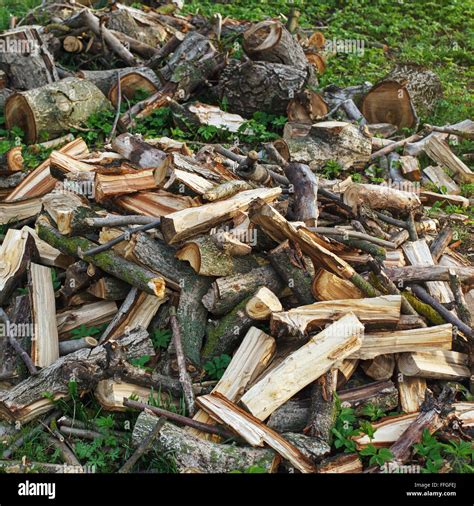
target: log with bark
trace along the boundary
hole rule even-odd
[[[95,113],[110,109],[110,103],[98,88],[93,84],[87,81],[75,78],[67,78],[41,87],[16,93],[9,97],[5,105],[5,121],[8,128],[19,127],[25,132],[27,143],[37,142],[40,137],[46,134],[50,139],[60,135],[68,130],[79,126]]]

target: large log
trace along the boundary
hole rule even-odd
[[[279,21],[263,21],[250,27],[243,35],[243,49],[252,60],[259,61],[263,61],[288,65],[303,70],[307,69],[308,65],[303,49],[297,41]]]
[[[84,256],[84,261],[90,262],[106,272],[113,275],[146,292],[159,297],[163,296],[165,288],[165,283],[164,279],[152,272],[138,265],[127,261],[112,251],[106,251],[90,256]],[[80,249],[86,251],[97,245],[82,237],[75,237],[67,238],[63,236],[44,219],[37,223],[37,228],[39,237],[55,248],[68,255],[77,256]]]
[[[79,392],[85,392],[94,387],[97,382],[107,377],[111,351],[110,344],[90,349],[83,349],[59,358],[51,365],[41,370],[38,375],[29,378],[9,390],[0,392],[0,417],[9,420],[29,421],[54,408],[55,404],[52,399],[66,398],[69,394],[68,384],[70,380],[75,379]],[[116,340],[117,351],[122,351],[128,360],[140,357],[144,355],[154,355],[154,349],[146,331],[142,329],[138,329]],[[44,392],[48,392],[51,398],[44,398]]]
[[[312,338],[303,346],[284,359],[281,363],[268,373],[258,382],[242,397],[241,402],[254,416],[261,420],[265,420],[280,406],[303,388],[317,379],[330,369],[336,361],[342,360],[358,349],[362,342],[360,335],[363,330],[363,326],[353,314],[349,313]]]
[[[370,123],[390,123],[402,128],[406,127],[410,128],[415,126],[418,122],[418,117],[429,115],[442,93],[440,80],[435,73],[414,65],[399,65],[367,93],[363,100],[361,111]]]
[[[276,114],[285,114],[289,102],[304,86],[307,76],[307,72],[290,66],[278,63],[256,62],[249,60],[243,63],[237,60],[231,60],[220,75],[218,87],[219,94],[221,99],[226,99],[230,111],[240,114],[245,118],[249,118],[256,112],[261,111]]]
[[[392,209],[399,212],[407,212],[415,209],[421,206],[421,202],[418,196],[414,192],[403,191],[382,185],[352,183],[345,191],[343,197],[343,201],[355,211],[359,209],[361,205],[367,205],[373,209]]]
[[[285,312],[277,312],[272,314],[270,327],[273,336],[292,336],[303,338],[320,327],[339,318],[348,312],[352,312],[364,325],[396,325],[400,318],[401,296],[397,295],[391,295],[372,298],[337,300],[319,302],[291,309]]]
[[[278,465],[279,458],[272,450],[246,447],[239,447],[231,445],[223,445],[196,437],[185,430],[167,422],[162,427],[155,443],[156,448],[163,454],[173,454],[179,472],[210,473],[228,473],[235,470],[244,472],[247,468],[257,465],[267,472],[275,472]],[[147,412],[143,412],[139,415],[132,435],[134,444],[138,445],[154,428],[159,418]]]
[[[354,165],[362,166],[369,161],[372,145],[369,137],[357,127],[350,123],[338,121],[324,121],[309,125],[290,123],[285,124],[283,137],[288,147],[292,162],[307,163],[312,170],[318,170],[324,167],[329,160],[336,160],[344,170]]]
[[[207,204],[196,208],[191,208],[168,215],[162,218],[161,225],[161,230],[166,241],[170,244],[176,243],[209,230],[217,224],[230,218],[238,212],[247,210],[251,203],[257,199],[261,199],[265,201],[272,201],[278,197],[281,192],[281,188],[265,188],[245,191],[225,200]]]
[[[401,354],[398,360],[398,366],[401,373],[407,376],[414,376],[424,378],[455,380],[470,376],[470,371],[468,365],[468,355],[454,351],[442,350],[437,351],[410,353]]]
[[[5,105],[5,121],[8,128],[19,127],[25,132],[27,143],[37,142],[41,135],[47,134],[50,139],[60,135],[66,131],[81,125],[85,121],[94,113],[110,109],[110,103],[98,88],[90,82],[76,78],[68,78],[28,91],[16,93],[9,97]]]
[[[28,90],[49,84],[59,80],[53,57],[49,51],[37,27],[35,26],[25,26],[4,32],[0,37],[0,42],[2,45],[2,51],[0,51],[0,69],[7,73],[9,87],[19,90]]]

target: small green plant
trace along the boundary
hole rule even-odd
[[[59,279],[58,278],[56,270],[54,268],[50,270],[52,271],[51,272],[53,288],[55,291],[57,290],[61,287],[61,283]]]
[[[150,368],[146,367],[146,364],[150,361],[151,357],[150,355],[141,355],[143,356],[130,360],[131,365],[147,370],[151,370]]]
[[[362,175],[359,173],[355,173],[351,175],[351,177],[352,181],[356,183],[361,183],[362,181]]]
[[[233,470],[228,473],[230,474],[263,474],[268,473],[266,469],[262,467],[257,465],[253,465],[248,467],[243,470]]]
[[[226,354],[222,354],[221,356],[215,357],[209,361],[204,365],[204,368],[210,378],[218,380],[222,377],[225,371],[231,360],[230,356]]]
[[[73,339],[78,339],[89,336],[94,336],[100,334],[104,331],[108,324],[104,324],[99,326],[93,326],[89,327],[84,324],[82,324],[76,328],[71,331],[71,335]]]
[[[341,174],[342,168],[340,164],[336,161],[334,160],[330,160],[328,161],[327,161],[321,172],[323,176],[327,179],[331,179],[329,180],[335,179]]]
[[[151,335],[152,342],[155,349],[167,349],[172,337],[171,333],[169,329],[155,329]]]
[[[375,421],[384,416],[385,414],[384,410],[377,406],[371,403],[367,403],[364,407],[362,411],[362,414],[367,417],[369,417],[371,421]]]
[[[332,433],[334,434],[335,438],[333,442],[335,449],[344,449],[344,452],[356,452],[356,444],[350,437],[358,435],[360,431],[353,426],[357,420],[354,411],[351,407],[343,407],[336,393],[336,403],[337,415],[335,425],[332,429]]]
[[[383,466],[383,464],[390,461],[394,458],[392,452],[387,448],[377,448],[373,445],[369,444],[358,453],[362,456],[370,457],[369,461],[369,465],[374,465]]]

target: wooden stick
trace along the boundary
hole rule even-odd
[[[170,321],[173,334],[173,341],[177,358],[179,373],[179,378],[182,385],[185,399],[189,414],[193,416],[195,412],[195,400],[190,377],[186,367],[186,362],[181,339],[181,333],[176,314],[176,310],[173,305],[170,309]]]
[[[419,135],[415,134],[392,144],[390,144],[375,152],[371,154],[369,160],[372,161],[375,159],[388,154],[410,142],[415,142],[423,138]]]
[[[153,406],[124,398],[123,404],[124,406],[140,410],[148,410],[156,414],[172,421],[198,430],[204,432],[217,435],[225,439],[235,439],[235,434],[215,425],[199,422],[188,417]]]
[[[424,124],[423,127],[430,132],[438,132],[465,138],[467,139],[474,140],[474,132],[466,130],[462,130],[451,126],[445,126],[441,127],[437,126],[433,126],[429,124]]]
[[[8,342],[12,347],[25,364],[28,370],[32,376],[37,375],[39,372],[35,366],[32,360],[25,350],[21,346],[17,340],[12,336],[11,336],[9,331],[7,331]],[[0,308],[0,320],[2,320],[4,324],[6,329],[9,329],[10,321],[3,308]]]
[[[316,233],[326,236],[340,236],[344,237],[361,239],[383,247],[386,247],[392,249],[398,249],[395,243],[374,237],[367,234],[356,231],[333,228],[323,227],[318,227],[314,228],[308,227],[308,229]]]
[[[151,448],[155,440],[159,434],[165,422],[164,418],[158,420],[156,424],[151,433],[146,436],[141,442],[135,451],[131,456],[125,463],[118,471],[118,473],[122,474],[130,472],[133,467],[143,455],[147,453]]]
[[[107,138],[107,144],[114,138],[119,119],[120,118],[122,97],[121,78],[121,74],[120,69],[117,74],[117,100],[116,113],[110,134]]]
[[[84,252],[82,252],[82,256],[88,256],[95,255],[102,252],[111,249],[115,245],[125,240],[130,240],[132,234],[149,230],[156,228],[160,225],[161,221],[161,217],[147,224],[128,230],[122,234],[108,242],[102,245],[88,250]]]
[[[411,287],[412,291],[419,299],[428,304],[438,312],[447,322],[453,324],[461,332],[472,339],[474,338],[474,332],[472,328],[466,324],[461,320],[454,315],[448,310],[439,302],[427,292],[424,288],[419,285],[412,285]]]
[[[148,216],[137,215],[133,215],[119,216],[112,215],[104,218],[86,218],[86,222],[88,226],[95,228],[110,227],[118,227],[130,225],[143,225],[157,222],[156,221],[156,218]]]
[[[456,307],[459,318],[468,326],[471,327],[472,325],[471,313],[464,297],[464,296],[459,278],[453,268],[449,270],[450,286],[452,291],[455,299]]]

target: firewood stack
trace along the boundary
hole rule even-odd
[[[268,472],[363,472],[360,457],[334,450],[334,429],[340,404],[362,414],[367,405],[398,414],[375,422],[373,436],[352,436],[358,451],[369,444],[390,448],[397,463],[409,463],[425,428],[431,432],[449,430],[466,440],[472,432],[474,403],[461,401],[460,387],[473,388],[474,332],[472,328],[474,269],[459,242],[457,229],[469,226],[466,214],[444,212],[438,203],[467,208],[471,202],[460,194],[460,184],[474,183],[474,173],[449,147],[453,139],[474,137],[473,121],[442,127],[426,126],[402,139],[399,128],[412,127],[441,94],[435,74],[423,79],[423,69],[397,69],[378,85],[314,91],[317,83],[311,61],[297,38],[275,19],[252,25],[229,20],[217,25],[211,19],[192,25],[193,18],[140,10],[117,3],[110,12],[97,12],[75,3],[67,10],[64,3],[45,6],[52,23],[18,27],[0,38],[38,41],[42,48],[38,54],[0,55],[0,67],[6,74],[4,110],[7,128],[22,128],[27,143],[52,150],[48,158],[34,169],[24,169],[21,149],[14,148],[0,158],[0,317],[4,331],[0,341],[0,421],[10,423],[35,421],[53,410],[58,399],[67,400],[73,380],[80,394],[93,393],[106,410],[141,409],[132,436],[137,447],[153,432],[155,447],[174,454],[179,472],[226,472],[258,465]],[[162,107],[169,108],[177,125],[215,126],[235,133],[256,111],[288,115],[282,138],[259,147],[187,143],[163,137],[143,138],[132,131],[137,122]],[[107,144],[98,151],[88,144],[84,121],[92,114],[109,110],[118,113]],[[143,410],[152,391],[174,404],[185,397],[187,417],[154,407]],[[227,54],[219,42],[225,32],[241,32],[244,55],[239,59]],[[204,365],[226,354],[231,360],[217,383],[207,381]],[[171,328],[172,340],[167,349],[154,348],[151,334]],[[370,181],[360,174],[375,165],[382,167],[384,183]],[[72,74],[56,62],[66,52],[81,66]],[[226,111],[198,99],[204,92],[227,103]],[[323,176],[327,162],[337,163],[341,172],[332,179]],[[99,327],[101,332],[75,339],[83,327]],[[129,105],[138,90],[147,92],[147,98]],[[146,370],[135,364],[145,355],[150,358]],[[103,70],[89,70],[90,58],[102,65]],[[434,184],[447,190],[441,194],[431,191]],[[393,98],[402,89],[403,101]]]

